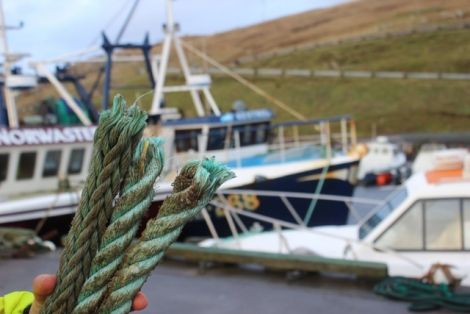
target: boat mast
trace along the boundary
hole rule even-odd
[[[8,85],[11,68],[9,58],[10,58],[7,41],[6,31],[6,27],[4,15],[3,4],[3,0],[0,0],[0,43],[2,46],[0,49],[4,56],[3,69],[3,97],[7,111],[8,117],[8,123],[9,127],[13,128],[17,128],[19,126],[17,113],[15,101],[13,93],[9,88]]]
[[[210,83],[210,77],[207,75],[192,75],[178,34],[179,28],[178,24],[174,22],[173,7],[173,0],[166,0],[166,16],[167,22],[163,27],[165,35],[163,43],[162,54],[160,58],[156,58],[155,62],[159,62],[158,66],[154,66],[157,70],[157,77],[152,105],[150,112],[153,116],[161,113],[161,108],[163,101],[163,94],[166,92],[174,92],[189,91],[196,109],[198,116],[204,116],[205,113],[203,104],[200,93],[201,91],[215,115],[220,115],[221,113],[209,89]],[[167,71],[171,47],[173,42],[178,58],[186,82],[186,86],[173,86],[165,87],[165,79]]]

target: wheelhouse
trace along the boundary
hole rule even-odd
[[[73,185],[79,185],[86,177],[92,153],[92,141],[95,127],[72,127],[70,128],[62,128],[0,129],[0,192],[2,196],[10,196],[58,190],[61,183],[66,181]]]
[[[433,177],[428,173],[415,175],[413,179],[390,196],[385,203],[371,214],[359,228],[359,238],[364,239],[376,247],[398,251],[422,252],[457,251],[470,251],[470,197],[468,193],[468,183],[460,177],[459,180],[435,182]]]
[[[256,155],[267,153],[269,148],[270,122],[273,117],[273,113],[269,110],[263,109],[255,110],[226,113],[220,116],[212,116],[187,119],[169,120],[163,122],[161,131],[166,143],[165,151],[180,161],[202,156],[215,156],[219,161],[226,162],[238,158],[244,158]]]

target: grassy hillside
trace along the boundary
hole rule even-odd
[[[246,65],[246,66],[292,68],[331,69],[385,71],[418,71],[441,72],[470,72],[470,30],[465,28],[460,30],[443,30],[430,33],[419,33],[402,37],[395,37],[365,41],[358,43],[345,43],[334,46],[327,46],[314,49],[296,51],[286,56],[275,57]]]
[[[470,0],[420,0],[416,1],[402,0],[356,0],[341,5],[320,10],[315,10],[293,15],[259,24],[209,36],[192,38],[192,43],[201,49],[204,47],[206,51],[220,61],[228,63],[232,62],[243,56],[254,55],[264,52],[310,43],[349,38],[361,35],[401,31],[426,26],[438,24],[442,25],[460,23],[470,20]],[[184,30],[184,21],[180,21],[182,25]]]
[[[352,114],[358,122],[358,131],[363,135],[370,135],[374,127],[379,134],[389,134],[411,132],[443,132],[470,131],[470,83],[454,81],[394,80],[327,79],[256,79],[256,84],[273,95],[289,104],[308,118],[325,117],[342,114]],[[212,90],[221,107],[225,110],[230,109],[233,102],[239,99],[244,100],[250,108],[272,107],[276,113],[278,121],[294,119],[283,111],[271,105],[265,100],[231,79],[222,77],[215,77]],[[187,116],[196,115],[188,94],[170,94],[167,99],[168,103],[182,108]],[[133,99],[138,95],[145,93],[149,89],[117,89],[113,91],[123,93],[128,99]],[[141,103],[143,107],[150,107],[151,95],[142,99]],[[170,83],[178,83],[174,78]]]
[[[379,133],[419,132],[428,131],[451,131],[470,130],[470,84],[462,82],[434,81],[399,81],[335,79],[329,80],[313,79],[309,80],[299,79],[291,79],[286,81],[274,80],[260,80],[255,83],[278,97],[309,118],[323,117],[341,114],[351,114],[357,119],[359,131],[363,134],[368,134],[374,123]],[[264,106],[268,105],[265,101],[250,93],[236,91],[244,90],[228,79],[223,79],[214,84],[214,95],[223,100],[222,105],[226,108],[230,106],[232,100],[243,98],[253,107]],[[282,111],[275,109],[280,120],[293,119]]]
[[[352,114],[358,121],[359,133],[368,136],[373,128],[379,133],[470,131],[470,81],[396,80],[327,78],[322,79],[306,78],[284,78],[280,79],[256,79],[254,83],[293,107],[308,118],[323,117],[341,114]],[[207,51],[218,60],[228,63],[243,55],[333,38],[343,38],[363,33],[376,33],[411,28],[417,25],[448,24],[470,20],[470,0],[433,0],[419,1],[397,0],[360,0],[329,9],[308,12],[229,32],[218,34],[205,38]],[[470,29],[419,33],[403,37],[395,37],[357,43],[348,43],[309,50],[300,50],[287,56],[270,58],[246,66],[296,68],[362,70],[470,72]],[[123,93],[130,101],[150,90],[146,77],[143,64],[120,64],[113,66],[113,93]],[[213,88],[214,96],[223,109],[228,109],[235,100],[243,99],[251,108],[273,106],[232,80],[224,77],[215,77]],[[184,108],[185,113],[189,116],[194,114],[188,94],[171,94],[167,100],[170,105]],[[20,99],[25,109],[40,101],[37,94],[29,93]],[[89,72],[97,64],[76,66],[76,72]],[[278,120],[289,120],[293,118],[274,107]],[[141,100],[142,107],[149,108],[151,101],[151,94]],[[41,97],[53,94],[50,88],[42,88]],[[95,104],[101,103],[101,86],[94,100]],[[84,82],[90,87],[95,75],[90,75]],[[201,38],[191,38],[196,46],[201,43]],[[174,77],[171,83],[178,83]],[[24,110],[25,115],[32,110]]]

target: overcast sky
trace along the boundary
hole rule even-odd
[[[11,52],[30,53],[34,59],[40,59],[52,57],[87,47],[94,43],[98,45],[97,36],[108,25],[106,30],[110,37],[114,38],[134,0],[3,0],[6,21],[7,25],[18,25],[21,21],[25,22],[22,30],[8,31],[8,40]],[[174,5],[176,21],[180,23],[182,34],[209,34],[253,24],[283,16],[316,8],[326,7],[345,2],[347,0],[175,0]],[[123,38],[123,42],[141,40],[145,31],[149,31],[153,42],[160,40],[162,35],[161,26],[164,20],[165,0],[140,0],[140,4]]]

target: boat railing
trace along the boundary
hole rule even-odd
[[[300,199],[308,199],[312,201],[317,200],[329,201],[343,203],[347,206],[348,210],[352,217],[354,223],[358,223],[362,221],[363,217],[355,207],[360,204],[363,206],[369,206],[374,208],[379,205],[383,204],[383,201],[374,199],[358,197],[352,197],[329,194],[293,192],[279,191],[259,190],[237,189],[226,189],[219,192],[218,195],[236,195],[255,196],[280,198],[290,213],[299,224],[306,226],[308,222],[305,218],[301,219],[296,219],[297,214],[294,209],[289,199],[295,198]]]
[[[171,149],[171,169],[179,168],[183,163],[190,159],[201,158],[207,155],[214,155],[222,162],[233,162],[237,168],[242,167],[244,158],[266,153],[279,153],[279,163],[289,161],[288,154],[292,149],[313,147],[320,148],[322,153],[319,158],[331,158],[335,152],[340,151],[346,154],[355,143],[355,124],[349,116],[339,116],[330,118],[279,123],[271,125],[227,125],[223,131],[218,131],[209,127],[204,127],[194,132],[187,132],[187,134],[178,134]],[[266,151],[248,149],[257,145],[265,145]],[[177,146],[179,142],[184,142],[183,148]],[[337,127],[338,122],[340,127]]]
[[[276,134],[277,132],[277,137],[273,137],[273,144],[279,144],[289,142],[299,145],[304,142],[317,143],[326,147],[327,151],[331,151],[332,147],[336,146],[340,146],[343,153],[347,153],[349,149],[357,144],[356,126],[354,120],[348,115],[342,115],[327,118],[323,118],[300,121],[289,121],[273,124],[271,127]]]
[[[310,233],[344,241],[348,245],[345,247],[352,248],[353,244],[365,246],[394,256],[420,269],[425,269],[422,264],[394,250],[377,246],[373,243],[369,243],[358,239],[349,238],[345,236],[319,230],[316,228],[309,228],[305,222],[296,212],[289,199],[296,198],[316,200],[324,200],[340,202],[344,202],[347,206],[351,214],[359,224],[363,219],[354,208],[354,204],[366,204],[374,207],[383,204],[382,200],[355,197],[349,197],[333,195],[291,192],[256,190],[229,189],[219,190],[216,197],[209,204],[214,208],[221,209],[229,227],[236,246],[240,249],[242,249],[240,240],[244,233],[252,232],[243,223],[239,216],[250,218],[256,221],[271,224],[279,239],[280,246],[279,251],[286,251],[292,253],[287,240],[282,232],[287,229],[304,231]],[[228,195],[254,196],[277,197],[281,199],[292,216],[295,222],[279,219],[264,215],[229,202]],[[204,208],[201,213],[213,239],[216,241],[221,240],[219,236],[207,208]],[[355,258],[354,252],[352,250],[352,257]],[[346,250],[343,255],[346,259]]]
[[[321,135],[311,134],[313,135],[302,135],[297,137],[293,136],[279,136],[270,141],[269,148],[272,150],[279,150],[283,147],[286,149],[297,148],[302,147],[306,145],[319,146],[325,145],[325,143],[322,143]],[[336,134],[332,134],[331,139],[332,145],[332,149],[338,149],[344,152],[347,152],[350,146],[343,147],[340,141],[341,139],[341,134],[337,133]]]

